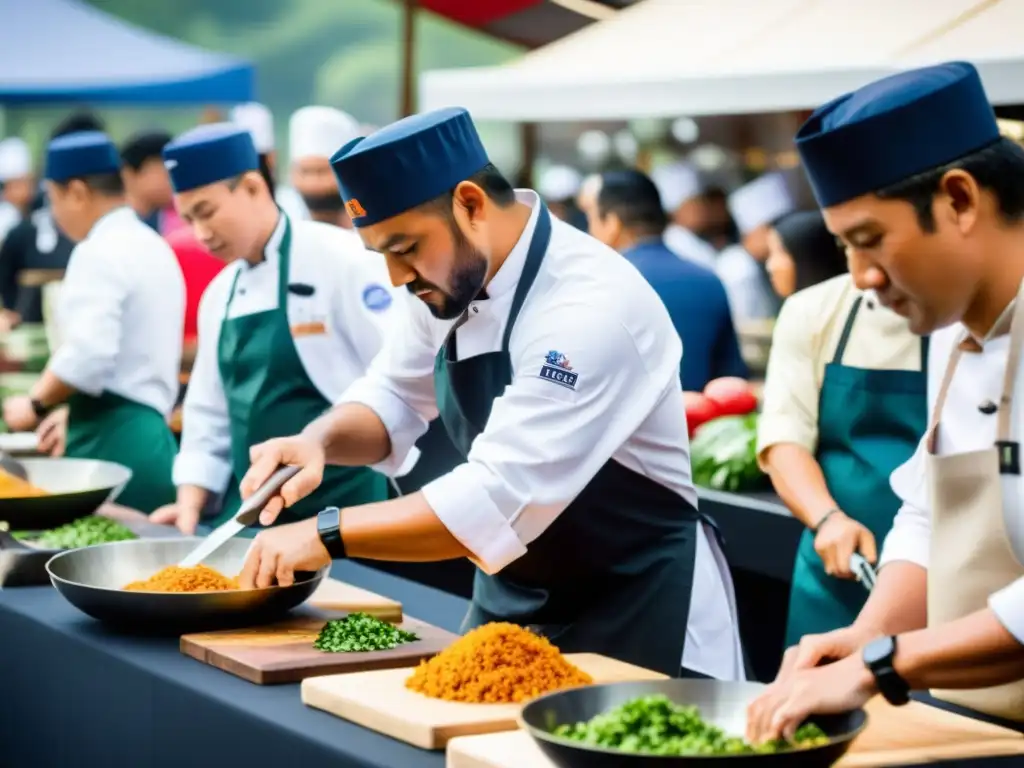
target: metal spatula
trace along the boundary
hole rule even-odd
[[[24,466],[4,451],[0,451],[0,469],[9,474],[19,479],[26,481],[28,480],[28,475]]]
[[[249,499],[245,500],[234,517],[221,525],[212,532],[187,556],[178,563],[179,567],[193,567],[200,564],[224,544],[247,527],[256,522],[262,509],[270,499],[285,483],[299,472],[302,467],[286,466],[277,470]]]

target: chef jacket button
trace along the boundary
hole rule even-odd
[[[874,309],[875,307],[875,303],[873,300],[869,299],[866,303],[867,303],[867,308],[870,309]]]
[[[479,310],[477,306],[473,304],[472,309],[472,310],[474,313],[478,313]]]
[[[991,415],[997,412],[998,406],[992,400],[987,400],[978,405],[978,410],[985,415]]]

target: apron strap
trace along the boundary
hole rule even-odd
[[[836,364],[841,364],[850,335],[858,312],[863,300],[863,295],[859,295],[856,299],[847,317],[839,340],[834,354],[832,362]]]
[[[997,441],[1001,443],[1009,441],[1011,432],[1012,400],[1024,342],[1024,300],[1021,295],[1024,291],[1024,281],[1022,281],[1021,288],[1018,292],[1011,322],[1010,343],[1004,375],[1003,384],[998,413]]]
[[[511,334],[519,313],[539,271],[550,242],[552,229],[550,215],[546,205],[543,201],[539,201],[538,219],[522,271],[513,298],[503,336],[502,345],[502,351],[508,352]]]

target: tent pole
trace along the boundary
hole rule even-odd
[[[415,101],[416,76],[415,71],[415,25],[418,6],[417,0],[404,0],[402,19],[402,86],[400,110],[400,117],[408,116],[416,112]]]

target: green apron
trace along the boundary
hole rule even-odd
[[[830,493],[844,513],[866,526],[872,533],[880,549],[901,503],[890,487],[890,474],[913,455],[927,425],[926,382],[927,338],[921,339],[921,371],[863,369],[842,365],[842,359],[863,297],[857,298],[848,316],[832,362],[826,365],[819,401],[819,443],[816,456]],[[835,578],[825,573],[824,564],[814,548],[814,532],[807,528],[802,535],[793,572],[785,646],[795,645],[806,634],[826,632],[851,625],[867,599],[867,589],[857,581]]]
[[[103,460],[124,465],[133,471],[130,480],[116,498],[117,503],[149,514],[161,506],[175,502],[176,492],[172,479],[172,469],[177,450],[175,438],[166,419],[154,408],[110,392],[95,397],[79,392],[68,399],[69,410],[65,453],[67,457]]]
[[[218,345],[218,364],[227,403],[230,425],[233,480],[229,485],[221,512],[212,524],[220,524],[235,514],[241,502],[238,486],[250,466],[249,451],[252,446],[273,438],[297,434],[332,406],[306,374],[292,336],[288,317],[291,223],[285,216],[285,228],[280,247],[278,306],[271,310],[229,319],[228,311],[234,298],[240,272],[236,273],[226,305]],[[388,497],[388,482],[386,477],[368,468],[328,466],[325,471],[323,481],[315,491],[281,514],[277,522],[284,523],[311,517],[327,506],[347,507],[384,500]]]

